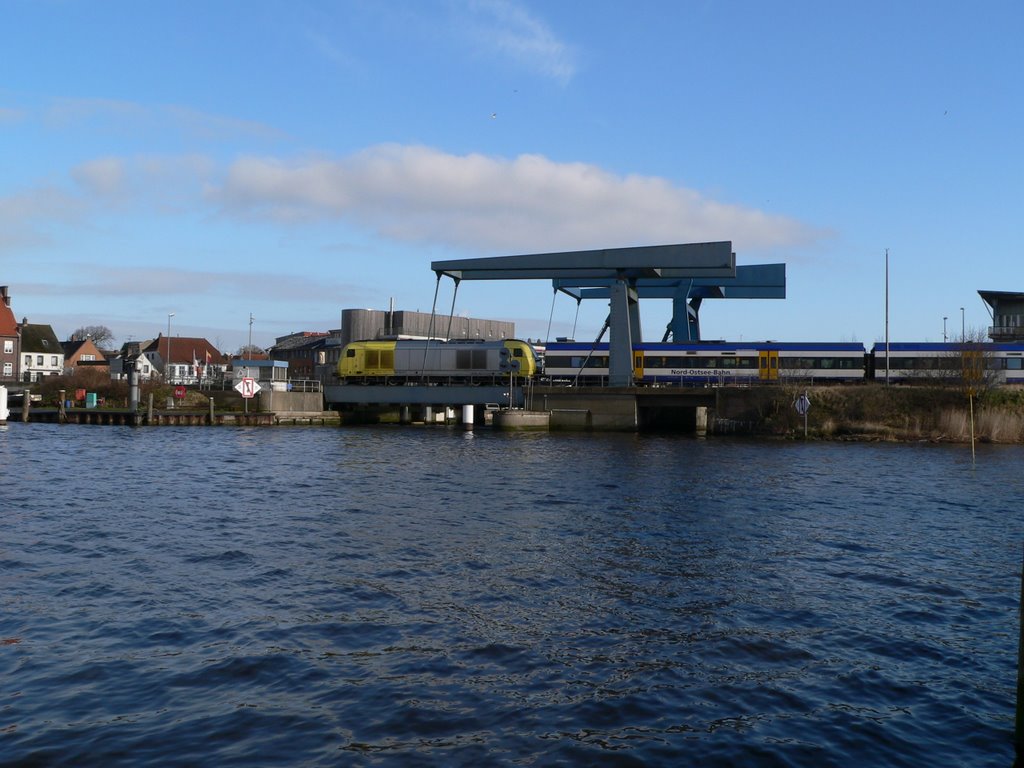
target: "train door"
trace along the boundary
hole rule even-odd
[[[759,379],[763,381],[772,381],[778,379],[778,351],[774,350],[759,350]]]
[[[634,350],[633,354],[634,358],[634,381],[642,381],[644,374],[644,352],[639,350]]]

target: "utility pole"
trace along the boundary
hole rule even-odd
[[[886,356],[885,385],[889,387],[890,371],[890,354],[889,331],[889,249],[885,248],[885,338]]]
[[[175,315],[174,311],[168,314],[167,343],[167,357],[165,361],[165,383],[170,383],[170,369],[171,347],[171,320]]]

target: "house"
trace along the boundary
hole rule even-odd
[[[162,369],[162,361],[159,367],[148,357],[143,354],[143,350],[148,348],[153,344],[153,340],[145,340],[141,341],[129,341],[124,343],[119,351],[101,351],[108,360],[110,375],[113,380],[125,380],[129,377],[126,368],[126,361],[135,362],[135,367],[142,380],[148,380],[157,377]],[[160,357],[153,352],[154,357]]]
[[[207,340],[200,337],[167,337],[162,334],[141,349],[141,354],[145,359],[139,361],[144,365],[148,364],[163,372],[165,382],[171,384],[198,385],[221,381],[228,366],[228,359]]]
[[[109,376],[110,366],[104,354],[89,337],[83,340],[62,342],[62,347],[64,354],[64,375],[75,375],[76,369],[97,370]]]
[[[18,325],[10,305],[10,298],[8,286],[0,286],[0,382],[17,380],[20,348],[20,335],[18,331]]]
[[[19,377],[22,382],[37,382],[41,377],[62,375],[64,366],[64,355],[63,348],[50,325],[29,323],[24,317],[19,327],[21,345],[20,354],[21,363]]]
[[[316,366],[323,363],[324,357],[323,351],[330,334],[326,332],[305,331],[290,334],[286,336],[276,338],[274,346],[269,350],[269,357],[274,360],[286,361],[288,365],[288,377],[292,379],[314,379]]]

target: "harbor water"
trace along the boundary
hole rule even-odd
[[[1024,447],[979,446],[975,466],[968,446],[771,442],[658,435],[514,434],[441,428],[145,428],[11,424],[0,431],[0,764],[52,766],[335,765],[1009,766],[1012,761],[1021,559],[1024,542]]]

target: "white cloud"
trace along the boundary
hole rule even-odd
[[[243,271],[236,272],[155,267],[104,266],[93,264],[65,264],[60,265],[65,278],[73,276],[73,280],[21,284],[19,289],[23,294],[41,296],[82,296],[120,298],[145,297],[149,300],[162,300],[179,297],[246,297],[266,295],[268,285],[272,285],[274,300],[335,303],[340,297],[360,295],[357,286],[316,277],[305,277],[294,274],[272,274]]]
[[[114,157],[106,157],[87,162],[77,167],[72,170],[72,178],[88,192],[105,196],[113,196],[119,194],[125,182],[125,175],[124,160]]]
[[[128,101],[96,98],[84,99],[63,98],[54,100],[45,111],[45,120],[51,126],[65,129],[76,128],[82,124],[96,122],[111,131],[124,133],[153,132],[170,127],[189,137],[205,141],[222,141],[244,138],[273,141],[286,135],[277,129],[258,122],[207,113],[181,106],[165,104],[149,105]]]
[[[50,241],[50,237],[41,225],[58,225],[80,220],[88,206],[80,198],[54,186],[42,186],[0,198],[0,253],[44,245]]]
[[[572,79],[577,70],[576,53],[571,46],[557,38],[544,22],[531,15],[523,6],[510,0],[470,0],[466,5],[468,14],[463,20],[463,30],[484,53],[508,57],[518,66],[555,80],[564,85]]]
[[[475,154],[459,156],[420,146],[379,145],[339,160],[317,158],[288,162],[273,158],[243,157],[231,164],[222,188],[212,191],[225,210],[244,215],[268,215],[289,223],[322,218],[343,220],[401,241],[445,245],[476,251],[524,252],[729,239],[747,249],[780,247],[807,243],[822,235],[796,220],[714,200],[661,178],[635,175],[619,176],[585,163],[559,163],[538,155],[523,155],[512,160]]]
[[[17,109],[0,107],[0,123],[10,123],[19,122],[26,118],[26,113],[22,110]]]

